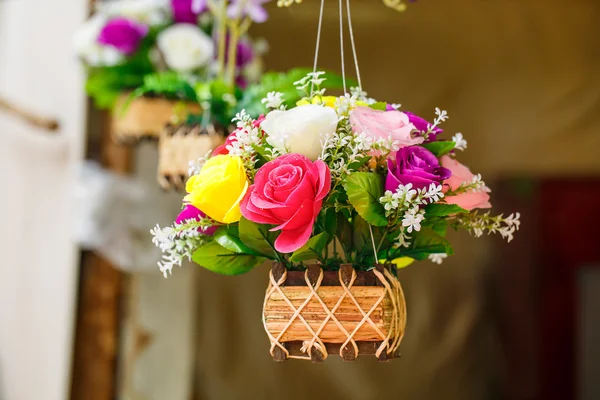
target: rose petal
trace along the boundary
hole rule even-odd
[[[307,243],[311,236],[312,230],[314,224],[314,220],[295,230],[283,230],[276,240],[274,244],[276,250],[282,253],[291,253],[299,249]]]

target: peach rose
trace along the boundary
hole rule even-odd
[[[455,204],[467,210],[470,210],[478,208],[491,208],[490,197],[488,193],[491,190],[485,186],[481,191],[472,191],[452,196],[445,197],[446,202],[449,204]],[[441,159],[442,166],[450,170],[452,174],[450,178],[444,180],[444,186],[448,185],[450,190],[456,190],[463,182],[472,182],[475,175],[465,166],[449,156],[443,156]]]

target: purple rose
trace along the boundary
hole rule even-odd
[[[432,183],[439,184],[444,180],[450,178],[451,174],[450,170],[441,166],[438,159],[428,150],[419,146],[402,147],[396,154],[396,164],[392,160],[388,160],[388,172],[386,180],[385,189],[394,192],[401,185],[412,184],[413,188],[417,189],[426,188]]]
[[[406,115],[408,115],[410,123],[412,123],[418,131],[423,132],[427,132],[432,124],[426,120],[410,112],[405,112]],[[437,135],[443,132],[442,128],[435,127],[429,137],[427,142],[434,141]]]
[[[109,21],[102,29],[97,39],[99,43],[114,47],[120,52],[128,56],[133,54],[138,48],[142,40],[147,34],[149,29],[147,25],[143,24],[124,18],[116,18]]]
[[[197,208],[192,205],[188,204],[184,208],[178,216],[176,220],[176,224],[180,224],[186,221],[191,220],[200,220],[200,218],[206,217],[206,214]],[[215,232],[217,228],[216,226],[212,226],[206,228],[201,232],[202,234],[212,236]]]
[[[246,65],[251,62],[254,58],[254,50],[250,41],[242,39],[238,42],[236,52],[236,67],[240,68]],[[228,34],[225,40],[225,47],[229,48],[230,39]],[[228,62],[228,52],[226,52],[225,57],[225,62]]]
[[[186,23],[197,24],[199,15],[207,10],[207,0],[171,0],[171,6],[173,17],[175,23]]]

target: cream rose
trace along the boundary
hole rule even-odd
[[[179,72],[189,72],[195,69],[206,66],[210,62],[213,57],[214,51],[214,44],[212,38],[195,25],[181,23],[173,25],[160,33],[157,38],[157,45],[163,56],[168,67]]]
[[[314,161],[318,158],[322,150],[322,140],[336,131],[338,120],[337,114],[332,108],[316,105],[309,104],[296,107],[286,111],[275,110],[267,114],[260,127],[268,134],[267,142],[274,147],[285,152],[297,153],[305,156]]]

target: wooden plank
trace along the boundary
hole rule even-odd
[[[116,378],[117,356],[119,340],[119,312],[121,300],[122,287],[124,282],[123,274],[112,267],[106,260],[91,252],[84,252],[82,259],[79,299],[76,328],[71,393],[71,400],[108,400],[113,398],[116,391]]]
[[[72,371],[71,400],[107,400],[115,398],[117,391],[117,357],[120,333],[120,320],[123,294],[128,282],[124,273],[119,271],[109,262],[100,256],[91,252],[85,252],[82,258],[79,295]],[[109,114],[91,111],[89,120],[90,136],[88,152],[88,158],[99,159],[104,167],[111,171],[122,174],[131,172],[132,158],[132,150],[114,143],[111,137],[111,123]]]

